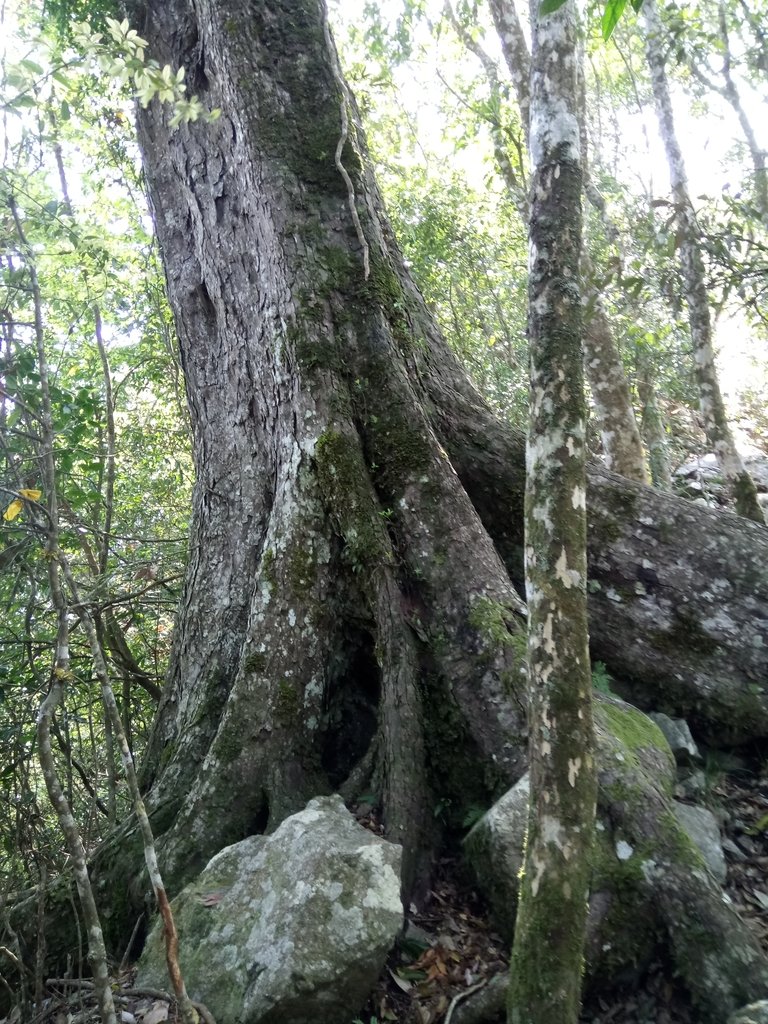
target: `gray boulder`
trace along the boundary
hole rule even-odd
[[[681,826],[699,851],[714,878],[721,885],[726,881],[727,867],[722,847],[720,833],[717,821],[712,812],[702,806],[683,804],[675,801],[673,805],[674,812]]]
[[[674,719],[662,713],[650,713],[648,716],[662,731],[678,764],[689,764],[695,761],[702,761],[699,752],[686,721],[682,719]]]
[[[180,941],[180,963],[190,997],[207,1005],[219,1024],[328,1024],[352,1019],[363,1005],[403,924],[403,911],[400,895],[400,847],[377,838],[358,824],[338,796],[314,798],[303,811],[285,820],[273,835],[252,837],[222,850],[172,903]],[[168,987],[161,922],[152,931],[139,964],[137,984],[148,987]]]
[[[506,939],[512,940],[518,892],[518,880],[522,866],[530,796],[529,775],[525,774],[513,787],[504,794],[474,826],[464,840],[465,855],[489,903],[494,923]]]
[[[757,1002],[743,1008],[728,1018],[728,1024],[768,1024],[768,1000]]]

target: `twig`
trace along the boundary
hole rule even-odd
[[[363,253],[364,277],[367,281],[370,274],[370,262],[369,247],[363,231],[356,204],[354,185],[341,159],[341,155],[348,138],[349,130],[348,107],[350,103],[349,93],[341,71],[338,59],[331,36],[328,21],[327,7],[323,3],[322,10],[323,31],[330,58],[333,75],[341,94],[340,110],[341,120],[341,133],[335,150],[335,164],[347,187],[349,209]]]
[[[141,924],[145,916],[143,912],[142,912],[137,919],[133,929],[119,966],[119,971],[122,971],[127,968],[129,956]]]
[[[488,979],[486,977],[476,984],[458,993],[453,998],[450,1004],[444,1020],[444,1024],[450,1024],[453,1013],[457,1005],[465,999],[486,985]]]
[[[130,997],[139,998],[144,997],[156,999],[171,1003],[175,1001],[172,995],[164,990],[148,987],[121,988],[116,994],[119,998]],[[50,986],[57,985],[68,987],[79,987],[91,990],[95,987],[92,981],[86,979],[48,978],[46,984]],[[200,1016],[204,1024],[216,1024],[215,1019],[208,1008],[203,1004],[193,1000],[192,1005]]]

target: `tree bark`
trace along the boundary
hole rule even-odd
[[[720,744],[768,735],[768,695],[763,684],[768,666],[768,575],[764,570],[768,541],[765,529],[726,512],[710,510],[631,481],[591,464],[587,472],[590,643],[593,659],[605,662],[613,676],[626,682],[621,693],[642,708],[671,709],[686,716],[703,737]],[[443,385],[432,390],[437,426],[456,471],[515,581],[521,586],[523,545],[521,497],[524,489],[524,440],[520,434],[499,423],[471,394],[462,396],[456,379],[448,391]]]
[[[222,846],[273,827],[319,792],[376,792],[388,836],[403,843],[406,892],[425,874],[436,801],[481,805],[521,776],[526,764],[527,729],[523,684],[525,609],[512,582],[522,580],[524,461],[522,437],[496,420],[440,337],[408,274],[381,206],[352,103],[340,156],[351,191],[335,160],[346,103],[320,0],[154,0],[136,7],[132,20],[158,62],[185,67],[190,89],[223,112],[217,122],[169,128],[170,113],[155,103],[139,113],[140,138],[188,388],[197,478],[193,499],[190,555],[168,677],[141,777],[166,884],[175,892]],[[743,738],[768,732],[768,700],[760,688],[768,663],[768,540],[758,526],[694,507],[593,467],[589,472],[591,623],[596,654],[644,700],[696,711],[699,723]],[[146,884],[135,873],[142,853],[131,821],[103,847],[94,866],[112,940],[128,931]],[[354,206],[371,262],[367,277]]]
[[[589,283],[585,287],[584,364],[595,409],[595,418],[599,427],[606,467],[632,480],[647,482],[645,457],[624,368],[602,300],[600,290],[589,279],[594,277],[590,260],[585,254],[582,258],[584,275]]]
[[[319,7],[309,0],[294,13],[242,2],[192,10],[179,1],[149,6],[142,30],[161,61],[186,66],[193,87],[225,112],[217,123],[169,130],[167,113],[153,105],[140,115],[141,139],[179,336],[196,438],[196,475],[190,560],[170,671],[142,778],[165,838],[168,879],[182,880],[222,844],[279,821],[313,794],[338,784],[362,757],[373,734],[390,737],[377,745],[380,780],[420,773],[422,703],[414,677],[426,675],[463,724],[486,769],[510,782],[522,768],[523,710],[510,711],[504,688],[517,692],[520,662],[507,638],[520,632],[523,609],[496,551],[521,581],[523,466],[521,438],[494,419],[436,332],[392,240],[356,129],[343,153],[371,250],[371,278],[366,282],[345,186],[333,162],[341,99],[324,42]],[[592,630],[595,653],[644,700],[658,702],[658,690],[714,730],[726,722],[736,738],[766,733],[768,702],[755,688],[765,674],[765,584],[757,559],[739,555],[759,542],[742,524],[591,470]],[[427,771],[404,794],[391,784],[393,829],[421,835]],[[350,700],[369,725],[349,744]],[[378,638],[390,635],[401,653],[385,657]],[[379,697],[393,712],[378,720]],[[351,490],[343,506],[336,480]],[[705,642],[693,653],[691,636]]]
[[[192,7],[180,2],[149,5],[143,31],[159,61],[185,67],[192,88],[224,112],[215,125],[168,129],[168,113],[154,105],[140,115],[140,135],[186,378],[195,438],[196,469],[191,554],[169,675],[143,774],[149,805],[170,828],[161,844],[166,876],[179,882],[225,843],[274,825],[315,795],[340,785],[374,744],[372,776],[384,808],[387,834],[406,845],[406,880],[413,881],[433,803],[431,790],[447,778],[424,734],[424,679],[429,705],[445,705],[445,730],[458,730],[479,753],[476,789],[516,777],[524,761],[524,713],[502,699],[517,690],[521,659],[510,641],[522,630],[524,608],[422,408],[423,304],[407,278],[367,165],[355,118],[340,157],[354,187],[351,195],[334,161],[345,100],[325,38],[323,6],[313,1],[269,5],[239,2]],[[371,257],[367,281],[351,206],[357,211]],[[458,787],[456,766],[446,776]]]
[[[648,459],[652,485],[664,491],[672,491],[672,480],[664,418],[657,400],[655,387],[653,383],[653,369],[648,358],[644,356],[638,367],[639,377],[637,387],[642,409],[642,430],[649,455]]]
[[[583,375],[580,267],[582,223],[582,158],[576,94],[581,54],[576,6],[572,1],[550,15],[541,15],[538,0],[532,0],[531,149],[533,180],[529,241],[528,328],[530,351],[530,413],[525,510],[525,546],[528,629],[530,803],[528,829],[510,969],[508,1016],[509,1024],[576,1024],[579,1015],[592,843],[597,788],[587,621],[586,494],[586,410]]]

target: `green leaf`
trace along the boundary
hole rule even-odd
[[[20,62],[20,66],[34,75],[41,76],[44,74],[44,70],[40,65],[33,61],[28,59],[22,59]]]
[[[556,11],[563,6],[566,0],[542,0],[540,7],[540,13],[544,15],[552,13]]]
[[[750,835],[755,835],[768,829],[768,815],[764,815],[751,827],[745,831]]]
[[[605,41],[609,40],[623,12],[626,5],[626,0],[608,0],[601,22],[602,34]]]

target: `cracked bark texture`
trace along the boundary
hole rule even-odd
[[[757,499],[756,488],[737,450],[727,417],[716,370],[705,268],[701,253],[695,212],[690,196],[683,157],[677,137],[665,63],[666,36],[655,0],[645,0],[642,9],[645,26],[645,47],[660,134],[666,152],[679,235],[679,252],[693,348],[694,369],[699,395],[699,403],[707,438],[714,451],[725,482],[731,492],[738,513],[763,525],[765,520]]]
[[[516,691],[520,665],[510,640],[522,629],[523,607],[424,410],[417,362],[426,314],[403,270],[355,131],[342,152],[371,256],[371,277],[366,281],[345,185],[334,163],[342,99],[323,31],[324,8],[309,0],[297,4],[149,4],[143,30],[160,62],[186,66],[191,87],[224,112],[216,125],[169,131],[167,112],[155,106],[140,115],[140,134],[189,395],[196,469],[191,552],[171,667],[144,770],[149,805],[169,831],[160,843],[168,877],[184,878],[224,843],[276,824],[313,795],[336,788],[375,744],[371,776],[382,798],[388,836],[404,841],[408,877],[427,842],[424,823],[431,817],[430,774],[445,775],[425,746],[422,682],[434,688],[428,700],[442,705],[446,729],[467,740],[492,786],[515,777],[523,760],[524,714],[504,697]]]
[[[406,893],[425,875],[437,799],[480,805],[518,779],[526,767],[527,730],[523,684],[525,609],[514,585],[522,582],[524,451],[523,438],[495,419],[436,330],[397,250],[373,180],[354,109],[350,111],[350,138],[342,153],[370,254],[371,274],[365,279],[360,243],[334,156],[340,133],[340,93],[318,0],[154,0],[128,13],[157,61],[185,67],[190,88],[223,114],[217,122],[169,129],[170,112],[154,104],[138,115],[146,171],[186,378],[196,464],[190,551],[169,675],[141,775],[168,892],[178,891],[220,847],[270,828],[320,792],[377,793],[388,836],[404,844]],[[615,676],[626,675],[639,700],[695,712],[699,724],[744,738],[768,733],[768,703],[761,687],[768,665],[768,541],[756,525],[704,510],[593,467],[589,469],[591,621],[595,653]],[[102,848],[93,867],[112,943],[123,945],[146,886],[135,824],[129,820]]]

